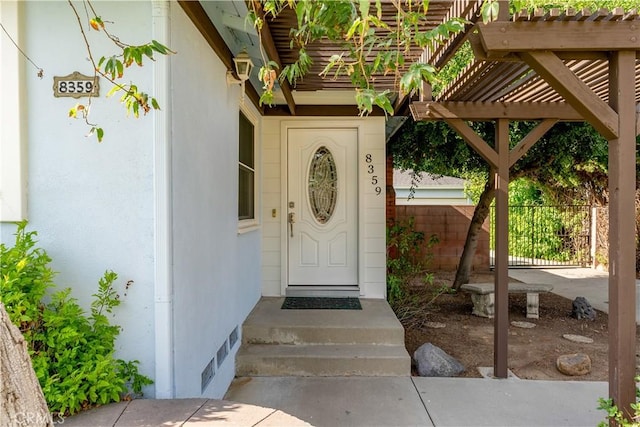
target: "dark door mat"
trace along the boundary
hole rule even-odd
[[[282,306],[281,309],[324,309],[347,310],[362,310],[360,302],[358,298],[316,297],[286,297]]]

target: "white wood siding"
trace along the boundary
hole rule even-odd
[[[286,202],[281,196],[286,187],[285,175],[286,141],[283,129],[292,126],[308,125],[309,127],[344,128],[358,128],[358,185],[359,217],[358,221],[359,235],[358,239],[359,283],[361,296],[368,298],[385,298],[386,292],[385,200],[385,158],[384,117],[366,118],[277,118],[265,117],[263,121],[262,136],[263,219],[262,260],[262,295],[267,296],[282,296],[286,285],[286,273],[283,268],[283,254],[280,250],[285,250],[282,231],[285,226]],[[366,162],[366,154],[371,154],[371,163]],[[377,185],[372,184],[372,176],[377,176]],[[381,188],[380,195],[376,194],[376,186]],[[369,165],[373,166],[373,173],[369,173]],[[277,214],[273,218],[273,209]]]

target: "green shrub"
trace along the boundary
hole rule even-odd
[[[622,427],[640,427],[640,389],[636,388],[636,396],[637,402],[630,405],[634,412],[634,416],[630,419],[626,418],[620,409],[615,405],[613,403],[612,399],[599,398],[599,405],[598,409],[603,410],[607,412],[606,420],[599,423],[597,427],[606,427],[610,425],[610,421],[614,421],[615,425]],[[640,381],[640,376],[635,378],[636,384]]]
[[[114,358],[115,342],[121,328],[115,325],[111,325],[107,316],[121,303],[114,286],[117,276],[113,271],[106,271],[98,284],[98,290],[91,305],[91,313],[87,316],[76,300],[72,297],[70,289],[55,291],[49,295],[47,291],[56,287],[53,282],[54,273],[48,265],[51,259],[43,249],[36,247],[35,231],[25,231],[27,222],[18,223],[14,247],[0,246],[0,300],[4,305],[12,322],[18,326],[26,340],[34,369],[44,393],[50,412],[63,415],[71,414],[88,407],[112,402],[142,394],[142,387],[152,384],[152,380],[138,373],[138,360],[127,362]]]
[[[423,232],[415,230],[415,218],[410,218],[406,221],[397,223],[387,227],[387,299],[392,304],[402,298],[405,292],[405,288],[417,277],[421,277],[424,283],[432,281],[431,275],[427,274],[427,267],[433,255],[431,249],[438,241],[437,235],[431,235],[427,242]]]

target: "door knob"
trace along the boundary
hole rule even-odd
[[[293,237],[293,226],[295,222],[295,214],[294,212],[290,212],[288,215],[288,222],[290,226],[290,237]]]

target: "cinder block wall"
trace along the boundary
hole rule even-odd
[[[434,255],[429,268],[435,270],[456,270],[464,247],[468,229],[475,206],[396,206],[396,220],[400,222],[405,221],[412,217],[415,218],[415,230],[424,232],[427,241],[432,234],[436,235],[440,241],[432,249]],[[478,247],[474,258],[473,269],[480,271],[489,269],[490,265],[489,236],[489,221],[487,220],[483,226],[478,242]]]

